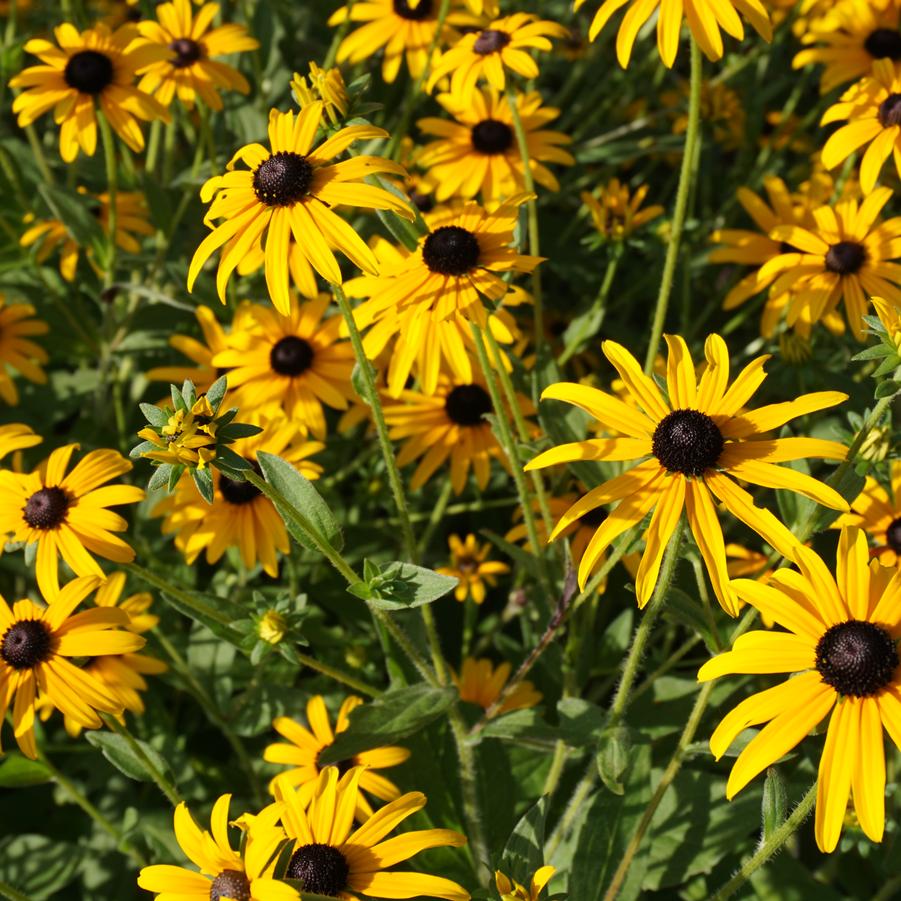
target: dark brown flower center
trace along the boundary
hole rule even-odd
[[[413,190],[409,195],[410,199],[420,212],[425,213],[431,212],[434,209],[435,203],[434,195]]]
[[[659,422],[652,439],[652,452],[664,468],[671,472],[678,472],[686,475],[699,476],[716,464],[724,446],[724,439],[717,425],[707,414],[691,409],[680,409],[670,413]]]
[[[480,248],[476,236],[470,231],[459,226],[443,226],[429,234],[424,243],[422,253],[425,264],[434,273],[451,276],[462,276],[475,267],[479,262]]]
[[[227,899],[231,901],[251,901],[251,890],[249,882],[245,873],[235,870],[223,870],[213,881],[210,888],[210,901],[223,901]]]
[[[825,265],[827,270],[843,276],[854,274],[858,272],[866,261],[867,257],[866,249],[860,243],[852,241],[842,241],[830,246],[825,257]]]
[[[253,186],[258,199],[264,204],[270,206],[291,206],[308,193],[313,177],[313,168],[306,158],[296,153],[283,151],[274,154],[258,166],[253,175]]]
[[[273,371],[281,375],[292,377],[298,376],[311,367],[314,357],[314,352],[309,342],[297,336],[289,335],[279,340],[272,348],[270,352],[270,364]]]
[[[180,38],[173,41],[169,44],[169,49],[173,51],[176,55],[175,59],[171,60],[172,65],[176,68],[184,68],[189,66],[198,61],[202,56],[202,49],[199,43],[189,38]]]
[[[878,625],[866,621],[852,620],[832,626],[825,632],[818,642],[816,650],[816,668],[825,682],[834,688],[842,695],[865,697],[873,695],[890,683],[899,664],[899,658],[895,642],[887,631]]]
[[[393,0],[393,8],[395,13],[402,18],[414,21],[422,21],[428,18],[432,12],[432,0],[419,0],[415,7],[411,7],[410,0]]]
[[[486,119],[475,125],[471,130],[471,144],[480,153],[489,155],[502,154],[512,146],[514,137],[513,130],[506,123],[492,119]]]
[[[445,402],[446,415],[456,424],[463,426],[476,426],[484,424],[484,416],[492,411],[492,406],[490,396],[480,385],[474,384],[456,386],[447,396]]]
[[[498,52],[504,48],[511,40],[510,36],[507,32],[496,29],[487,29],[480,32],[473,45],[474,52],[481,55],[487,55]]]
[[[350,869],[347,861],[342,853],[336,848],[326,844],[315,843],[301,846],[295,850],[290,860],[286,873],[287,878],[300,880],[304,891],[329,897],[336,897],[346,887]]]
[[[886,530],[885,539],[888,546],[897,553],[901,555],[901,517],[895,519],[891,522]]]
[[[878,118],[882,126],[885,128],[901,125],[901,94],[895,93],[891,93],[880,105],[878,111]]]
[[[85,50],[73,54],[69,59],[65,67],[63,75],[66,83],[72,88],[82,93],[94,95],[98,95],[113,81],[114,69],[111,59],[104,54],[93,50]]]
[[[67,511],[70,505],[69,495],[60,487],[45,487],[32,494],[26,501],[23,517],[26,523],[33,528],[41,530],[50,530],[55,528],[65,520]]]
[[[863,45],[866,52],[875,59],[882,59],[887,58],[893,61],[901,61],[901,32],[895,29],[883,28],[878,28],[867,37]]]
[[[219,490],[223,498],[229,503],[236,506],[241,506],[251,502],[261,495],[261,491],[249,481],[244,480],[238,481],[222,475],[219,480]],[[258,476],[262,474],[258,462],[250,461],[253,469]]]
[[[0,657],[11,667],[16,670],[30,669],[49,657],[51,649],[51,635],[46,625],[39,620],[20,620],[8,628],[0,645]]]

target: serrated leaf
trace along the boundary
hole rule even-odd
[[[121,772],[130,778],[139,781],[153,782],[153,777],[142,760],[123,737],[117,734],[99,731],[87,731],[84,736],[90,744],[100,749],[106,759]],[[145,742],[135,739],[135,741],[154,767],[160,772],[165,774],[169,769],[167,762],[155,749]]]
[[[260,451],[256,457],[265,479],[286,503],[273,501],[291,535],[303,546],[312,549],[316,549],[303,530],[303,523],[299,522],[292,510],[296,510],[325,543],[340,551],[343,546],[343,536],[337,520],[328,506],[311,482],[304,477],[289,463],[278,456]]]
[[[336,736],[335,741],[320,753],[319,761],[322,765],[346,760],[363,751],[392,744],[419,731],[444,714],[454,702],[457,696],[456,690],[450,687],[436,687],[420,684],[386,692],[373,701],[357,707],[351,712],[348,728]]]

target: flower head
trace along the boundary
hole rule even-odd
[[[594,193],[582,192],[580,196],[583,203],[590,213],[593,225],[603,241],[622,241],[651,221],[664,213],[664,207],[656,204],[640,209],[649,190],[649,185],[641,185],[633,194],[627,185],[620,182],[619,178],[613,178]]]
[[[19,392],[9,371],[17,372],[32,383],[45,384],[48,379],[42,367],[49,360],[46,351],[32,340],[34,336],[46,334],[49,329],[47,323],[34,317],[36,311],[32,305],[23,303],[7,303],[4,296],[0,293],[0,397],[6,404],[15,405],[19,402]]]
[[[451,554],[450,566],[437,567],[437,572],[456,578],[458,583],[455,589],[455,596],[458,601],[462,602],[471,597],[476,604],[482,604],[486,595],[486,584],[493,587],[496,583],[496,576],[509,572],[509,566],[501,561],[487,560],[492,546],[487,542],[480,546],[474,534],[468,534],[463,542],[456,534],[449,536],[448,543]]]
[[[350,102],[341,72],[339,68],[322,69],[312,60],[309,64],[309,75],[305,76],[295,73],[291,83],[292,91],[301,109],[319,100],[323,101],[325,112],[333,126],[337,126],[347,114]]]
[[[538,901],[539,896],[556,871],[554,866],[543,866],[536,871],[532,878],[528,889],[512,880],[498,870],[495,874],[495,884],[502,901]]]
[[[738,596],[772,619],[786,631],[748,632],[737,639],[731,650],[705,663],[697,676],[702,682],[731,673],[785,673],[798,675],[744,700],[724,718],[711,737],[710,748],[719,760],[741,732],[750,726],[766,724],[738,755],[727,783],[726,794],[730,799],[758,774],[801,742],[809,732],[831,713],[819,769],[815,830],[817,844],[823,852],[833,851],[838,842],[850,795],[863,832],[874,841],[881,841],[884,827],[885,764],[882,727],[901,748],[901,681],[897,643],[901,635],[901,574],[870,560],[865,533],[853,526],[844,527],[838,547],[835,578],[815,551],[797,546],[792,556],[800,571],[780,568],[765,585],[745,578],[731,583]]]
[[[480,706],[486,711],[493,707],[507,684],[511,673],[511,665],[506,661],[495,668],[491,661],[485,658],[479,659],[468,657],[463,660],[459,675],[452,675],[462,701]],[[533,707],[540,703],[543,697],[530,680],[521,680],[492,715],[497,716],[515,710]]]

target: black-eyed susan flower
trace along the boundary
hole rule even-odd
[[[283,803],[282,823],[288,836],[294,841],[285,877],[301,882],[307,892],[350,901],[358,901],[359,895],[381,898],[407,899],[420,897],[450,901],[469,901],[470,895],[463,887],[448,879],[419,872],[397,871],[389,868],[429,848],[462,846],[466,841],[465,837],[449,829],[430,829],[408,832],[391,839],[385,838],[395,826],[425,806],[426,796],[418,792],[407,793],[385,805],[355,830],[353,826],[362,767],[354,767],[339,778],[337,767],[326,767],[320,774],[308,806],[286,781],[276,779],[275,792],[277,800]]]
[[[440,0],[367,0],[367,2],[350,4],[336,10],[328,20],[330,26],[340,25],[349,19],[353,23],[363,23],[344,37],[337,51],[337,63],[357,63],[371,60],[379,51],[383,51],[381,70],[383,81],[390,83],[396,79],[404,59],[412,78],[419,78],[429,60],[429,51],[438,35],[439,44],[451,42],[456,33],[452,26],[478,24],[478,19],[463,11],[460,0],[451,0],[449,10],[439,35],[439,20]]]
[[[603,0],[592,21],[588,38],[593,41],[614,14],[623,7],[629,5],[617,33],[616,52],[618,61],[624,69],[628,66],[634,43],[640,30],[656,11],[657,15],[656,35],[659,53],[665,66],[672,69],[678,49],[683,16],[687,22],[693,38],[707,57],[713,61],[723,57],[724,48],[721,30],[738,40],[744,39],[744,26],[738,13],[744,16],[758,34],[769,42],[772,37],[772,28],[767,8],[758,0],[684,0],[684,4],[675,0]],[[586,0],[575,0],[574,7],[576,11],[583,6]]]
[[[797,546],[792,557],[800,570],[779,569],[765,586],[754,580],[738,579],[731,584],[737,596],[771,618],[786,631],[748,632],[737,639],[731,650],[705,663],[697,676],[702,682],[732,673],[764,674],[777,673],[797,674],[783,683],[746,698],[723,719],[710,739],[711,750],[718,759],[747,727],[766,724],[738,755],[725,790],[730,799],[756,776],[800,743],[831,712],[819,769],[814,836],[821,851],[830,852],[837,846],[850,796],[861,828],[872,841],[881,841],[884,828],[885,761],[883,743],[883,725],[896,745],[901,746],[901,677],[897,644],[901,634],[901,574],[870,560],[865,533],[851,526],[844,528],[838,545],[835,578],[815,551]]]
[[[458,535],[453,534],[448,537],[448,542],[451,558],[448,566],[438,567],[436,571],[442,574],[454,577],[458,580],[454,595],[458,601],[463,602],[470,598],[477,604],[481,604],[485,599],[487,591],[486,586],[492,587],[497,584],[497,576],[509,573],[509,566],[501,561],[488,560],[491,549],[490,543],[479,544],[475,535],[469,533],[462,542]]]
[[[825,65],[821,76],[821,91],[825,93],[840,85],[854,81],[869,74],[875,60],[901,61],[901,31],[898,26],[901,10],[895,2],[879,4],[854,0],[840,0],[836,3],[825,5],[821,15],[816,15],[807,21],[807,28],[801,36],[802,42],[808,46],[795,55],[792,67],[799,68],[813,64]]]
[[[483,202],[497,201],[523,190],[525,186],[525,168],[514,129],[512,113],[505,96],[492,87],[485,91],[474,89],[465,103],[457,94],[441,94],[436,99],[456,121],[430,117],[418,121],[418,127],[425,134],[439,137],[423,148],[417,158],[418,165],[428,169],[431,182],[435,185],[435,200],[441,202],[453,196],[468,198],[481,194]],[[553,192],[559,190],[559,182],[545,163],[572,165],[575,161],[572,155],[562,147],[572,140],[561,132],[543,129],[559,115],[559,110],[543,106],[539,92],[529,92],[515,97],[528,148],[530,168],[535,181]]]
[[[508,877],[499,870],[495,872],[495,884],[502,901],[538,901],[541,893],[555,873],[557,868],[551,866],[541,866],[533,875],[528,889]]]
[[[269,744],[262,755],[268,763],[287,765],[292,768],[275,777],[270,785],[273,789],[276,780],[285,780],[298,791],[304,805],[312,798],[321,770],[318,760],[320,754],[334,742],[336,736],[348,729],[350,712],[365,702],[359,697],[350,695],[341,703],[333,729],[324,699],[320,694],[309,698],[306,707],[306,725],[293,718],[282,716],[275,719],[272,724],[273,728],[285,741]],[[358,783],[360,791],[356,804],[356,813],[361,822],[373,814],[372,808],[364,793],[386,802],[395,801],[401,794],[397,786],[378,771],[404,763],[410,756],[409,749],[397,746],[385,746],[357,754],[345,761],[334,764],[342,775],[350,768],[356,766],[364,767]]]
[[[203,240],[192,258],[188,275],[189,292],[207,258],[224,245],[217,272],[217,288],[220,299],[225,302],[225,288],[232,273],[251,249],[264,239],[266,283],[274,306],[284,315],[290,312],[288,249],[291,235],[311,267],[330,283],[340,284],[343,278],[332,248],[338,249],[364,271],[377,272],[376,261],[370,249],[343,218],[334,213],[335,206],[351,206],[393,211],[409,219],[414,215],[405,204],[387,190],[364,183],[364,177],[385,173],[404,175],[403,168],[386,159],[363,155],[332,164],[328,163],[358,140],[386,137],[388,133],[371,125],[355,125],[342,129],[314,149],[313,143],[323,115],[323,103],[317,100],[296,114],[271,110],[269,124],[270,151],[259,144],[249,144],[238,150],[228,165],[226,175],[212,177],[202,186],[201,199],[211,204],[204,221],[224,220]],[[239,160],[251,168],[244,170],[234,169]]]
[[[176,95],[186,108],[192,109],[198,96],[210,109],[221,110],[223,106],[219,91],[232,90],[245,94],[249,93],[249,83],[237,69],[214,58],[257,49],[259,44],[242,25],[230,23],[210,28],[219,8],[217,3],[203,3],[196,12],[192,11],[190,0],[173,0],[156,6],[156,20],[144,19],[138,23],[138,30],[148,45],[168,51],[163,58],[142,69],[139,89],[154,96],[163,106],[169,106]]]
[[[427,218],[430,231],[419,243],[415,252],[384,259],[377,278],[358,278],[347,286],[350,296],[370,298],[356,308],[354,314],[358,327],[368,330],[363,342],[368,358],[375,359],[390,341],[400,336],[403,343],[394,348],[389,375],[389,393],[398,396],[415,363],[425,393],[432,394],[443,362],[459,377],[472,370],[467,351],[472,345],[469,322],[499,330],[502,344],[514,341],[500,316],[489,316],[483,298],[497,302],[509,291],[502,273],[531,272],[542,258],[519,254],[513,245],[519,207],[529,196],[522,194],[512,197],[491,213],[471,200],[434,213]]]
[[[886,566],[897,567],[901,561],[901,461],[894,460],[890,463],[888,487],[872,476],[868,476],[860,493],[851,503],[851,512],[840,517],[834,524],[836,528],[853,525],[864,531],[872,545],[870,555]]]
[[[28,426],[24,424],[13,423],[0,426],[0,461],[9,454],[35,446],[44,440]]]
[[[840,101],[827,109],[821,120],[823,125],[843,121],[848,122],[832,134],[823,146],[822,160],[827,169],[835,169],[856,151],[866,147],[860,162],[859,177],[861,189],[865,195],[873,191],[884,163],[894,153],[896,166],[901,176],[901,77],[892,61],[886,59],[874,61],[872,75],[862,79],[843,94]]]
[[[705,133],[709,133],[715,142],[726,151],[735,152],[744,144],[746,135],[746,115],[744,102],[736,91],[720,81],[704,80],[701,85],[699,114],[705,126]],[[660,96],[661,103],[672,117],[671,133],[684,136],[688,127],[688,115],[687,108],[690,91],[690,80],[681,79],[676,90],[662,92]]]
[[[428,84],[429,91],[445,77],[450,76],[450,91],[456,96],[461,107],[468,106],[478,81],[487,81],[499,94],[506,90],[508,69],[529,81],[539,76],[539,68],[531,53],[535,51],[550,51],[553,46],[550,38],[565,39],[569,30],[556,22],[540,19],[531,13],[517,12],[512,15],[493,20],[486,27],[473,29],[461,37],[434,65]]]
[[[81,669],[96,679],[118,703],[122,710],[139,715],[144,713],[145,707],[141,694],[149,688],[144,676],[163,674],[168,666],[162,661],[149,655],[132,652],[93,654]],[[144,592],[122,598],[126,580],[125,574],[120,571],[111,574],[98,588],[94,597],[94,604],[100,608],[113,608],[125,611],[128,620],[122,626],[128,631],[140,636],[154,627],[160,618],[148,612],[152,602],[151,594]],[[74,737],[81,732],[82,724],[64,713],[64,723],[67,733]],[[45,709],[49,712],[53,707],[49,704]]]
[[[58,562],[60,556],[77,576],[104,575],[93,554],[120,564],[134,559],[133,549],[114,533],[127,530],[127,521],[108,507],[139,502],[144,498],[144,490],[130,485],[107,483],[132,469],[132,464],[115,450],[105,449],[94,450],[85,455],[70,472],[66,472],[77,444],[70,444],[53,451],[47,460],[31,474],[0,470],[0,533],[9,536],[10,540],[37,544],[36,571],[38,584],[45,597],[51,597],[59,591]]]
[[[618,502],[595,534],[581,559],[578,576],[581,588],[609,544],[654,510],[645,535],[646,547],[636,576],[636,593],[640,607],[649,600],[656,583],[664,551],[684,509],[717,596],[726,611],[734,615],[738,608],[728,585],[723,535],[716,510],[717,501],[788,558],[798,541],[770,511],[756,505],[754,499],[738,482],[794,491],[828,507],[845,512],[848,505],[836,491],[810,476],[776,464],[804,458],[844,459],[846,448],[835,441],[795,437],[777,439],[768,436],[793,418],[841,403],[847,396],[838,392],[819,392],[750,410],[746,404],[766,377],[763,367],[769,356],[760,356],[749,363],[729,386],[729,353],[723,339],[713,334],[705,342],[706,367],[699,378],[685,342],[680,336],[666,336],[669,352],[666,377],[668,399],[627,350],[613,341],[604,341],[603,352],[620,375],[632,400],[629,404],[595,388],[567,382],[549,386],[541,396],[573,404],[598,420],[610,437],[588,439],[552,448],[538,456],[525,467],[529,470],[575,461],[641,461],[587,493],[557,522],[551,540],[591,509]]]
[[[278,849],[285,836],[283,831],[277,824],[280,812],[277,806],[271,805],[256,816],[241,818],[245,828],[244,840],[240,851],[233,850],[229,835],[229,808],[232,795],[226,794],[218,798],[212,810],[210,831],[201,830],[183,801],[176,807],[174,818],[175,835],[184,854],[199,871],[171,865],[156,865],[143,867],[137,880],[139,887],[154,893],[163,901],[176,898],[182,901],[299,901],[300,896],[293,887],[272,877]]]
[[[353,349],[348,341],[339,339],[342,321],[340,315],[324,318],[331,302],[329,294],[320,294],[317,298],[301,301],[293,298],[287,315],[260,304],[247,305],[241,313],[241,328],[233,328],[226,340],[226,348],[213,357],[213,364],[228,371],[230,401],[239,407],[274,417],[282,413],[319,439],[324,439],[327,431],[323,406],[344,411],[354,393],[351,380],[354,363]]]
[[[326,114],[333,125],[338,126],[346,115],[350,104],[350,100],[341,71],[336,67],[325,69],[320,68],[315,62],[311,61],[308,67],[308,76],[303,76],[295,72],[291,83],[292,91],[301,109],[321,99]]]
[[[62,588],[43,595],[49,603],[43,608],[29,599],[16,600],[11,609],[0,596],[0,722],[4,721],[11,704],[14,735],[20,749],[27,756],[35,760],[37,752],[33,728],[37,703],[46,701],[82,727],[95,729],[103,726],[97,712],[118,714],[123,707],[115,694],[92,675],[67,659],[107,654],[126,654],[140,649],[146,642],[141,636],[117,627],[128,625],[128,613],[115,608],[74,612],[77,607],[100,583],[100,579],[88,576],[74,579]]]
[[[288,535],[282,520],[272,503],[250,482],[231,478],[212,469],[213,499],[210,504],[199,496],[188,473],[183,474],[172,495],[162,499],[151,511],[151,515],[164,517],[162,528],[164,534],[176,533],[175,543],[190,565],[203,552],[208,563],[216,563],[230,546],[238,548],[245,568],[252,569],[258,562],[267,574],[273,577],[278,576],[278,553],[287,553],[289,549]],[[256,455],[259,450],[283,457],[308,479],[318,478],[323,468],[307,458],[323,449],[322,443],[305,441],[300,426],[285,419],[270,421],[262,418],[258,421],[263,430],[254,436],[236,441],[230,448],[256,468]]]
[[[7,303],[5,297],[0,292],[0,397],[6,404],[17,405],[20,396],[11,373],[16,372],[35,384],[46,384],[47,377],[42,367],[49,360],[46,351],[31,339],[36,336],[46,334],[49,329],[45,321],[35,318],[35,307],[26,303]]]
[[[97,106],[125,143],[136,153],[144,149],[144,138],[136,119],[149,120],[167,117],[166,109],[153,98],[133,85],[136,71],[168,56],[169,51],[163,48],[135,43],[137,33],[133,25],[125,25],[113,31],[101,23],[80,33],[72,24],[64,23],[54,29],[56,45],[44,38],[34,38],[25,43],[25,50],[39,58],[44,65],[28,67],[10,81],[12,88],[26,88],[13,102],[13,111],[18,114],[18,126],[26,127],[53,107],[55,120],[60,126],[60,152],[64,161],[72,163],[81,148],[87,156],[94,156],[97,143]]]
[[[844,301],[845,316],[855,337],[862,341],[866,332],[863,318],[869,307],[867,295],[879,296],[901,306],[901,271],[893,260],[901,256],[901,216],[882,222],[877,218],[892,196],[890,188],[877,188],[860,203],[853,199],[812,210],[814,226],[780,224],[771,231],[770,237],[786,244],[783,253],[761,266],[759,277],[763,282],[774,278],[772,292],[779,294],[791,291],[786,317],[789,326],[799,320],[806,323],[816,323],[833,311]]]
[[[66,281],[74,282],[81,248],[64,222],[56,219],[35,220],[30,213],[24,220],[29,226],[20,238],[20,245],[24,247],[36,246],[36,261],[41,264],[59,249],[60,255],[60,273]],[[116,245],[126,253],[137,254],[141,249],[139,237],[153,235],[155,230],[148,217],[148,212],[144,195],[139,192],[119,191],[116,195]],[[90,199],[89,208],[104,233],[108,235],[110,219],[110,205],[108,192],[94,195],[79,187],[79,193]],[[96,263],[93,248],[87,247],[86,256],[94,271],[102,276],[104,271]]]
[[[661,205],[653,204],[641,209],[649,189],[648,184],[641,185],[632,193],[628,185],[621,183],[618,178],[613,178],[594,192],[582,192],[580,196],[591,217],[593,226],[604,241],[622,241],[665,212]]]
[[[509,663],[505,662],[495,667],[490,659],[468,657],[463,660],[459,674],[453,673],[453,679],[462,701],[480,706],[485,710],[491,708],[500,696],[509,679],[512,669]],[[531,708],[540,703],[543,697],[530,680],[522,680],[492,715],[497,716],[519,709]]]
[[[491,398],[481,376],[474,373],[472,381],[462,382],[446,374],[440,375],[434,392],[429,394],[409,389],[401,391],[399,398],[383,400],[384,412],[391,439],[403,442],[397,458],[399,467],[419,460],[410,482],[411,489],[417,491],[441,467],[449,462],[451,483],[455,494],[463,492],[471,470],[480,489],[487,487],[493,458],[509,469],[509,463],[488,421],[484,417],[493,411]],[[520,396],[518,400],[523,416],[531,415],[535,411],[527,398]]]

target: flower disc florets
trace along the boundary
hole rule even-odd
[[[883,59],[887,58],[893,61],[901,61],[901,34],[898,30],[887,28],[877,28],[864,41],[864,48],[869,55],[875,59]]]
[[[885,540],[889,547],[897,553],[901,555],[901,517],[893,520],[886,529]]]
[[[483,387],[475,384],[457,386],[448,394],[445,400],[445,408],[448,418],[458,425],[465,426],[476,426],[484,423],[483,417],[492,411],[492,406],[490,397]]]
[[[189,66],[198,61],[202,55],[202,49],[199,43],[192,39],[188,38],[180,38],[173,41],[169,44],[169,49],[173,51],[176,55],[175,59],[171,60],[171,64],[176,68],[184,68]]]
[[[480,247],[476,236],[468,230],[459,226],[452,225],[439,227],[425,238],[422,252],[423,260],[430,271],[449,276],[462,276],[471,270],[479,263]]]
[[[473,146],[478,152],[489,155],[501,154],[508,150],[513,144],[514,136],[512,129],[506,123],[493,119],[486,119],[475,125],[471,131],[471,141]]]
[[[865,621],[851,620],[831,627],[823,634],[816,647],[816,668],[823,680],[841,694],[857,697],[869,697],[889,684],[900,661],[895,642],[886,630],[875,624]]]
[[[30,669],[47,658],[51,649],[51,635],[44,623],[37,620],[20,620],[8,628],[0,645],[0,657],[11,667],[16,670]]]
[[[428,18],[432,12],[432,0],[421,0],[415,7],[411,7],[408,0],[393,0],[393,8],[395,13],[402,18],[413,21],[422,21]]]
[[[885,128],[901,125],[901,94],[896,93],[892,93],[880,103],[878,110],[878,118],[881,125]]]
[[[496,29],[487,29],[480,32],[473,45],[473,51],[478,54],[483,55],[487,55],[498,52],[504,48],[511,40],[510,36],[507,32]]]
[[[304,156],[293,152],[282,151],[274,154],[258,166],[253,175],[253,187],[257,197],[264,204],[270,206],[291,206],[307,194],[312,183],[313,167]]]
[[[71,500],[63,488],[53,486],[40,489],[28,498],[23,513],[23,517],[26,523],[33,528],[41,530],[50,530],[55,528],[64,521]]]
[[[294,377],[300,375],[311,366],[314,356],[314,352],[309,342],[297,336],[288,335],[274,344],[270,352],[270,364],[273,371],[279,374]]]
[[[691,409],[681,409],[670,413],[659,422],[652,439],[652,451],[663,467],[670,471],[698,477],[715,466],[724,448],[724,439],[717,425],[707,414]]]
[[[830,246],[825,257],[825,265],[827,270],[843,276],[857,273],[865,263],[867,258],[866,250],[860,243],[852,241],[842,241]]]
[[[93,50],[84,50],[72,55],[65,67],[63,75],[66,83],[70,87],[82,93],[94,95],[98,95],[113,81],[114,69],[111,59],[104,54]]]
[[[349,873],[349,866],[343,854],[336,848],[326,844],[313,843],[297,848],[291,858],[286,873],[288,878],[301,880],[305,891],[330,897],[336,897],[346,886]]]
[[[249,881],[243,872],[235,870],[224,870],[213,881],[210,888],[210,901],[223,901],[227,899],[231,901],[251,901],[251,891]]]

